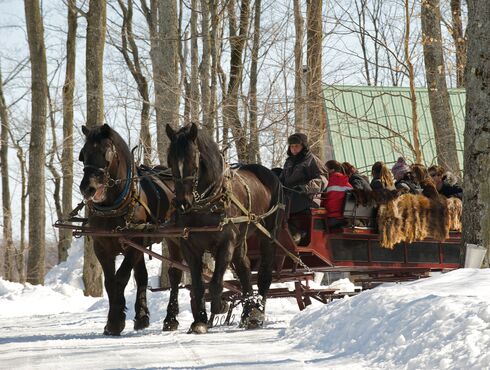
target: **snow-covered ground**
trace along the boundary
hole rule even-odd
[[[170,333],[161,331],[168,293],[149,293],[149,306],[152,314],[150,328],[140,332],[132,331],[134,285],[131,280],[126,292],[128,310],[126,328],[121,337],[106,337],[102,335],[108,307],[107,298],[84,298],[81,287],[82,249],[78,243],[71,248],[69,260],[52,270],[47,277],[45,286],[21,285],[0,280],[0,369],[161,369],[211,368],[216,369],[268,368],[297,369],[306,368],[345,369],[490,369],[490,270],[462,269],[428,279],[402,284],[386,284],[353,297],[339,300],[327,305],[314,304],[300,313],[294,300],[286,299],[269,300],[267,307],[267,320],[263,329],[248,331],[240,329],[236,326],[212,328],[207,335],[185,334],[192,320],[187,291],[181,290],[180,330]],[[154,286],[159,272],[159,262],[154,260],[148,262],[149,273]]]

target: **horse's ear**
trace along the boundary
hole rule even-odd
[[[174,141],[175,137],[175,132],[173,128],[172,128],[170,124],[167,124],[166,127],[166,133],[168,137],[171,141]]]
[[[82,131],[85,136],[89,136],[88,135],[90,131],[84,124],[82,127]]]
[[[111,129],[109,125],[107,124],[101,125],[100,132],[103,138],[108,138],[110,137]]]
[[[196,124],[194,123],[192,123],[189,132],[189,138],[193,141],[195,141],[197,139],[198,133],[198,128]]]

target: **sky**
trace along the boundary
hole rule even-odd
[[[192,321],[189,303],[189,293],[182,288],[179,296],[181,309],[179,330],[170,333],[161,331],[169,292],[149,292],[148,299],[151,316],[149,328],[139,332],[132,331],[133,308],[135,292],[133,278],[126,289],[127,309],[126,328],[120,337],[107,337],[102,334],[108,308],[107,297],[95,298],[82,296],[82,244],[78,239],[71,249],[68,260],[52,269],[47,275],[45,286],[23,285],[0,280],[0,367],[8,369],[263,369],[280,367],[286,369],[490,369],[490,269],[461,269],[413,282],[387,283],[349,298],[340,299],[325,305],[317,302],[300,312],[293,298],[270,299],[267,303],[266,321],[263,328],[247,331],[237,327],[237,320],[230,326],[213,327],[206,335],[185,334]],[[147,261],[151,285],[156,285],[159,273],[159,261]],[[344,292],[354,287],[344,279],[339,285]],[[239,318],[240,308],[234,314]]]

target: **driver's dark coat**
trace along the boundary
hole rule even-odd
[[[303,150],[294,157],[288,149],[288,157],[285,162],[283,170],[281,174],[280,179],[284,186],[291,188],[307,184],[312,180],[320,177],[322,173],[319,165],[319,161],[307,148],[303,148]]]

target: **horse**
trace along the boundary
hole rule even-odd
[[[175,131],[170,125],[166,125],[166,133],[170,140],[167,159],[175,184],[174,213],[176,226],[188,229],[220,225],[222,231],[190,232],[187,238],[181,239],[181,252],[190,269],[192,282],[191,291],[191,306],[194,320],[188,332],[200,334],[206,333],[214,315],[226,312],[228,306],[222,300],[223,276],[230,263],[238,276],[242,290],[243,308],[240,326],[249,329],[262,327],[265,315],[265,299],[272,280],[272,274],[275,246],[272,242],[282,221],[284,212],[282,187],[277,177],[265,167],[255,164],[245,165],[233,170],[225,166],[224,159],[217,145],[206,132],[197,128],[195,123]],[[260,243],[260,264],[258,272],[258,295],[254,293],[252,286],[250,262],[247,256],[247,247],[246,240],[254,235]],[[208,287],[211,304],[211,318],[208,322],[204,296],[205,290],[202,278],[202,258],[205,250],[211,252],[215,261],[215,268]]]
[[[136,167],[132,159],[132,155],[128,146],[118,133],[106,124],[89,129],[84,125],[81,130],[85,136],[85,142],[78,159],[83,163],[84,174],[79,187],[88,208],[88,226],[104,230],[113,230],[117,228],[124,228],[135,224],[158,223],[167,220],[173,194],[173,184],[170,177],[165,178],[158,175],[163,168],[157,166],[154,171],[144,166]],[[115,237],[94,236],[92,236],[96,256],[102,267],[105,280],[104,284],[109,300],[109,311],[103,335],[119,336],[125,326],[125,302],[124,291],[133,269],[137,288],[135,307],[134,330],[140,330],[149,326],[149,313],[146,296],[148,276],[142,252],[130,247],[124,248]],[[163,330],[175,330],[178,326],[177,316],[178,312],[178,287],[181,280],[182,271],[175,268],[169,268],[171,291]],[[183,261],[177,243],[171,239],[166,239],[171,257],[177,261]],[[153,242],[162,242],[148,238],[136,238],[132,240],[141,245],[149,246]],[[117,272],[115,268],[115,257],[120,254],[125,256]]]

